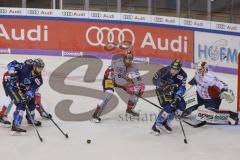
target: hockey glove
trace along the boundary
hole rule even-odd
[[[171,101],[171,105],[172,107],[176,107],[181,100],[181,97],[179,95],[175,95],[174,99]]]

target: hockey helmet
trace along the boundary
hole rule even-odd
[[[128,49],[124,55],[124,61],[125,65],[129,66],[129,64],[130,66],[133,60],[133,51],[129,50]]]
[[[198,63],[196,70],[197,70],[197,74],[202,76],[208,72],[208,65],[206,61],[202,61]]]
[[[182,66],[181,61],[176,59],[174,60],[173,60],[170,66],[171,68],[171,74],[174,75],[175,75],[181,70]]]

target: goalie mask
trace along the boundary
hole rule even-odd
[[[197,66],[197,74],[201,76],[204,76],[208,71],[208,67],[207,62],[203,61],[204,62],[199,62]]]

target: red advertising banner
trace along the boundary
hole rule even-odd
[[[156,26],[148,26],[133,24],[109,23],[74,21],[52,20],[22,19],[0,19],[0,48],[10,48],[33,49],[56,50],[92,52],[96,52],[109,53],[104,50],[104,46],[109,42],[113,42],[116,44],[126,41],[130,41],[137,56],[153,57],[167,59],[179,58],[185,61],[192,62],[193,58],[193,32],[191,31],[172,28],[163,28]]]

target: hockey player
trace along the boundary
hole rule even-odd
[[[7,92],[5,92],[6,96],[6,97],[2,102],[2,108],[0,112],[0,123],[4,125],[5,126],[11,125],[11,123],[8,119],[8,115],[13,105],[13,102],[9,96]],[[44,118],[48,119],[52,117],[51,114],[47,113],[44,110],[43,112],[43,107],[41,103],[41,95],[40,93],[36,93],[34,99],[35,99],[36,109],[39,113],[42,118]],[[5,87],[7,82],[10,80],[10,75],[8,71],[4,73],[2,84],[3,84],[3,87]],[[32,59],[28,59],[23,63],[33,66],[34,62]]]
[[[2,105],[2,109],[0,113],[0,123],[4,125],[5,126],[11,125],[11,123],[8,119],[8,114],[10,111],[13,105],[13,103],[11,99],[8,95],[8,92],[6,92],[6,83],[10,80],[10,76],[9,72],[5,72],[3,78],[2,83],[5,91],[6,97],[2,102],[3,103]]]
[[[35,107],[34,98],[35,94],[39,88],[42,84],[43,83],[41,73],[45,65],[43,61],[39,58],[34,60],[34,64],[30,65],[25,63],[20,63],[16,61],[14,61],[8,64],[8,71],[10,75],[10,80],[6,83],[4,88],[7,93],[13,101],[16,106],[16,109],[13,115],[12,131],[15,132],[25,132],[27,131],[21,128],[20,128],[24,112],[25,110],[27,106],[30,112],[30,116],[28,113],[26,116],[28,124],[32,124],[32,122],[37,126],[41,126],[41,122],[34,119],[35,115]]]
[[[138,70],[135,64],[132,63],[133,59],[133,52],[129,50],[124,54],[122,54],[114,55],[111,65],[106,69],[103,80],[103,87],[104,93],[102,98],[97,105],[97,107],[92,117],[95,122],[99,123],[101,120],[100,116],[104,108],[110,100],[111,99],[114,92],[114,87],[122,88],[124,90],[130,95],[129,100],[127,106],[126,113],[127,113],[133,116],[139,116],[139,112],[138,114],[134,109],[136,104],[138,100],[138,96],[140,96],[143,94],[145,86],[144,85],[141,81],[141,78]]]
[[[229,114],[229,119],[228,117],[229,124],[238,124],[238,113],[233,112],[231,111],[227,111],[219,110],[220,104],[221,106],[222,99],[224,99],[231,104],[234,100],[234,95],[232,91],[233,90],[228,89],[228,86],[223,82],[216,77],[212,72],[208,70],[208,66],[207,62],[203,61],[198,63],[195,75],[193,79],[188,83],[191,85],[196,85],[197,87],[197,92],[196,90],[197,98],[197,104],[193,106],[186,109],[183,114],[183,117],[186,117],[199,108],[199,106],[205,105],[203,106],[211,112],[208,113],[214,112],[220,115],[221,114]]]
[[[173,60],[170,66],[167,66],[162,68],[157,71],[153,78],[153,83],[156,87],[156,93],[160,104],[163,108],[160,112],[153,126],[152,127],[153,132],[157,135],[160,134],[160,129],[163,125],[167,132],[171,132],[172,130],[170,123],[175,117],[175,115],[180,116],[185,108],[186,108],[186,104],[183,98],[183,96],[186,90],[185,86],[187,77],[187,75],[182,68],[182,65],[180,60]]]

